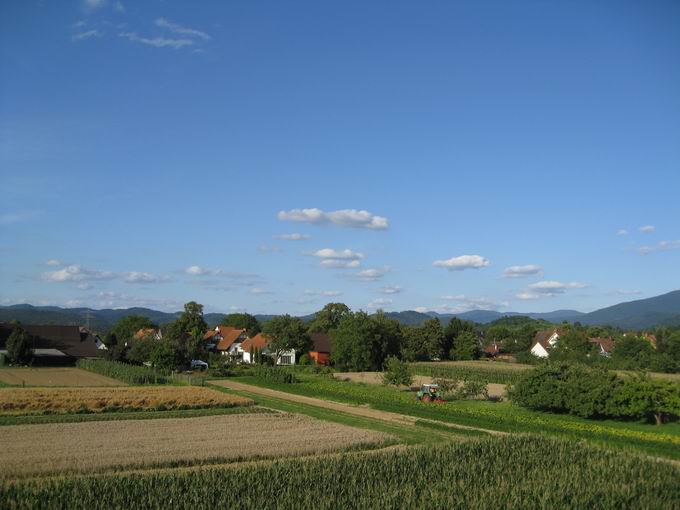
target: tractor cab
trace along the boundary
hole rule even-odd
[[[435,384],[423,384],[419,390],[416,395],[416,399],[425,402],[443,402],[444,400],[442,394],[440,390],[439,385]]]

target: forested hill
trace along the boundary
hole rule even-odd
[[[458,314],[457,317],[479,323],[489,323],[503,317],[524,316],[556,323],[564,321],[573,322],[577,321],[586,325],[609,325],[626,329],[643,329],[659,326],[680,326],[680,289],[659,296],[622,303],[588,313],[584,313],[573,310],[560,310],[544,313],[524,313],[475,310]],[[34,306],[27,304],[0,306],[0,323],[15,320],[29,324],[71,324],[84,325],[89,323],[93,329],[103,331],[108,329],[122,317],[128,315],[139,315],[147,317],[155,323],[161,325],[174,321],[181,312],[169,313],[146,308],[111,309],[65,308],[50,306]],[[405,325],[418,325],[433,317],[437,317],[445,324],[455,315],[451,314],[438,314],[434,312],[423,313],[412,311],[388,312],[387,315]],[[205,315],[206,322],[212,326],[218,324],[225,314],[209,313]],[[275,315],[255,315],[261,321],[270,320]],[[314,314],[301,317],[306,321],[313,319]]]

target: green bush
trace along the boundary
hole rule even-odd
[[[305,353],[300,356],[299,360],[299,364],[303,366],[307,366],[312,364],[312,360],[309,355]]]
[[[297,383],[298,380],[293,371],[287,368],[263,366],[255,365],[252,370],[253,375],[258,378],[278,383],[289,384]]]
[[[413,376],[412,371],[408,364],[393,356],[387,357],[385,371],[383,374],[383,384],[398,386],[410,386],[413,382]]]

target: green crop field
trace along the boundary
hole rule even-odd
[[[53,508],[136,509],[185,508],[194,510],[220,508],[258,509],[263,508],[308,508],[325,509],[348,508],[472,508],[476,509],[595,508],[678,508],[680,504],[680,470],[676,466],[645,459],[638,456],[592,447],[584,443],[520,436],[477,440],[432,447],[413,447],[403,450],[332,455],[313,458],[263,462],[248,466],[153,470],[125,474],[42,479],[5,483],[0,492],[0,507],[11,509]]]
[[[525,370],[534,368],[529,365],[515,365],[499,363],[479,362],[472,361],[468,362],[430,362],[412,363],[410,365],[416,375],[431,376],[429,377],[463,380],[473,380],[487,383],[504,384],[512,384],[516,382]]]
[[[501,431],[522,433],[527,432],[588,440],[614,447],[641,450],[651,455],[680,460],[680,424],[672,423],[661,426],[639,423],[589,420],[567,415],[559,415],[528,410],[507,402],[496,403],[484,401],[452,401],[438,406],[416,401],[413,393],[402,391],[389,387],[340,381],[331,378],[304,374],[298,376],[301,382],[294,384],[279,384],[252,377],[237,378],[242,382],[302,395],[358,405],[369,405],[373,408],[429,419]]]

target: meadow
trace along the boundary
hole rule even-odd
[[[128,474],[64,477],[13,481],[0,486],[0,507],[11,509],[53,508],[130,509],[184,508],[193,510],[219,508],[259,509],[264,508],[292,509],[297,508],[334,509],[339,508],[431,508],[518,509],[555,508],[574,509],[677,508],[680,504],[680,471],[677,466],[645,459],[640,456],[593,447],[585,443],[526,436],[514,436],[432,446],[419,446],[388,451],[350,453],[309,458],[270,461],[240,466],[150,470]]]
[[[77,388],[0,388],[0,415],[22,415],[68,413],[89,413],[127,411],[172,410],[240,406],[254,404],[251,400],[219,392],[203,387],[181,386],[150,386],[144,387]]]
[[[350,449],[380,447],[392,441],[391,436],[378,432],[326,422],[299,415],[271,411],[267,413],[220,415],[190,418],[171,418],[148,421],[132,420],[6,426],[2,428],[3,446],[0,450],[0,476],[5,477],[75,473],[88,473],[112,470],[219,463],[268,458],[279,458]]]
[[[421,418],[508,432],[547,434],[578,439],[585,439],[617,448],[642,450],[652,455],[680,460],[680,423],[671,423],[660,427],[645,423],[588,420],[568,415],[560,415],[528,410],[507,402],[469,401],[451,401],[443,404],[433,405],[416,401],[412,392],[402,391],[392,387],[362,384],[336,380],[330,377],[299,374],[300,383],[280,384],[252,377],[236,378],[243,382],[301,395],[358,405],[367,405],[376,409],[409,415]]]

